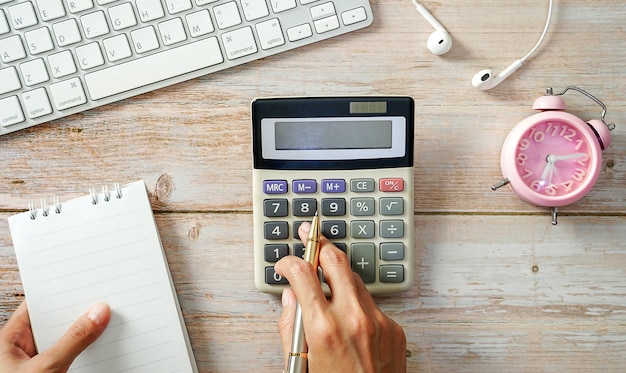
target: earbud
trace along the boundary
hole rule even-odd
[[[445,29],[424,6],[415,0],[411,0],[420,14],[437,30],[431,34],[428,39],[427,44],[428,49],[435,55],[441,55],[447,53],[451,49],[452,43],[451,37]]]
[[[491,69],[487,69],[479,71],[472,79],[472,85],[476,88],[483,90],[488,90],[495,87],[521,67],[523,64],[522,60],[516,60],[516,61],[495,77]]]

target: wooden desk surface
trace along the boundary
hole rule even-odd
[[[526,65],[498,87],[485,93],[470,87],[471,76],[488,66],[498,73],[533,47],[544,25],[548,1],[427,1],[423,2],[448,29],[454,40],[453,49],[443,57],[432,56],[425,46],[432,29],[407,0],[371,0],[376,20],[370,28],[36,127],[0,137],[0,326],[24,298],[6,217],[25,208],[29,201],[58,194],[66,199],[87,193],[89,187],[145,179],[201,372],[281,371],[282,361],[276,322],[281,311],[280,298],[258,292],[253,285],[250,102],[260,96],[401,94],[416,99],[415,170],[415,283],[411,292],[376,298],[380,307],[403,327],[408,338],[409,372],[492,372],[622,371],[626,365],[626,104],[626,54],[625,31],[626,3],[612,0],[555,0],[554,21],[543,46]],[[549,87],[559,90],[570,85],[583,87],[607,104],[607,120],[616,123],[612,147],[604,152],[604,166],[593,190],[581,201],[562,209],[558,226],[551,226],[548,210],[524,203],[506,188],[494,192],[488,187],[500,179],[499,154],[503,138],[518,121],[532,114],[531,103]],[[564,96],[571,112],[585,119],[600,118],[600,107],[578,94]]]

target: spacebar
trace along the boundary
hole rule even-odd
[[[216,36],[203,40],[144,57],[85,75],[85,82],[92,100],[96,100],[141,87],[153,83],[218,64],[224,61]]]

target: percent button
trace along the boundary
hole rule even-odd
[[[400,192],[404,191],[404,180],[401,178],[383,178],[379,180],[379,190],[383,192]]]

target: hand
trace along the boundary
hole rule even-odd
[[[98,303],[76,321],[54,346],[39,354],[37,353],[32,333],[26,302],[22,303],[0,331],[0,373],[55,373],[66,372],[75,358],[101,335],[110,319],[111,313],[109,306],[103,303]]]
[[[406,339],[402,328],[380,311],[359,276],[352,272],[347,256],[326,239],[322,238],[320,252],[320,265],[324,271],[325,279],[331,289],[332,299],[327,299],[319,283],[316,270],[308,263],[298,257],[288,256],[280,260],[275,267],[276,272],[288,279],[293,290],[285,289],[282,297],[283,311],[279,321],[279,328],[286,364],[291,342],[296,304],[298,300],[302,309],[304,330],[308,347],[308,367],[310,373],[327,372],[406,372]],[[304,223],[300,226],[299,235],[304,243],[311,224]]]

